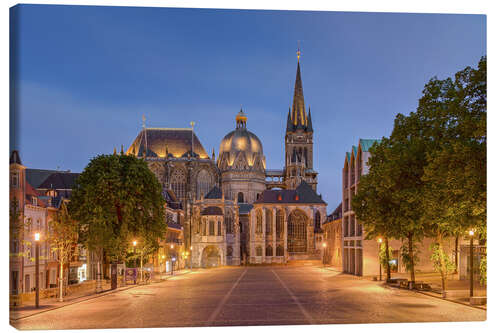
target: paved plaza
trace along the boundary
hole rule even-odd
[[[269,266],[265,267],[227,267],[194,271],[188,274],[174,277],[164,282],[136,287],[31,316],[23,319],[11,321],[12,325],[20,329],[65,329],[110,328],[173,327],[190,326],[225,326],[361,323],[464,321],[480,321],[486,319],[486,311],[413,292],[386,287],[381,283],[358,278],[320,267],[304,266]]]

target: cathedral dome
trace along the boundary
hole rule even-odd
[[[259,138],[253,133],[246,128],[246,122],[247,118],[244,112],[240,110],[236,117],[237,126],[236,129],[227,134],[222,140],[219,149],[219,166],[223,169],[235,166],[235,161],[238,160],[238,169],[244,169],[261,168],[265,169],[265,159],[263,153],[263,147]],[[227,165],[223,165],[225,162]],[[247,165],[241,165],[242,163]]]

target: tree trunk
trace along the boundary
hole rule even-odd
[[[391,280],[391,275],[389,259],[389,242],[387,237],[385,237],[385,246],[386,264],[386,269],[387,273],[386,278],[386,282],[389,282],[390,278]]]
[[[455,267],[454,274],[457,274],[458,272],[458,250],[459,238],[458,234],[455,238]]]
[[[411,278],[410,289],[413,289],[415,282],[415,278],[414,259],[413,240],[413,234],[411,233],[409,233],[408,238],[408,250],[410,258],[410,270]]]
[[[442,282],[442,286],[443,298],[445,298],[446,288],[446,274],[445,276],[446,265],[443,254],[442,241],[442,236],[440,232],[438,232],[437,237],[437,242],[439,254],[440,264],[440,273]]]
[[[64,277],[63,279],[64,273],[64,263],[62,259],[62,250],[60,250],[60,256],[59,261],[60,265],[59,280],[59,302],[63,302],[63,285]]]

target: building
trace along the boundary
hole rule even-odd
[[[316,192],[319,174],[313,169],[313,131],[311,111],[306,114],[302,85],[299,50],[292,108],[288,112],[285,133],[285,166],[281,169],[267,169],[263,146],[258,136],[251,132],[247,126],[248,117],[242,109],[236,114],[236,128],[222,137],[216,161],[214,150],[210,159],[192,128],[143,128],[126,152],[145,159],[166,191],[172,191],[181,203],[185,216],[182,228],[184,235],[184,252],[190,252],[190,262],[195,267],[206,267],[222,265],[239,265],[243,263],[268,263],[299,259],[320,259],[319,243],[322,238],[321,224],[326,220],[326,204]]]
[[[342,203],[340,203],[338,207],[331,214],[327,216],[326,221],[323,223],[322,228],[324,232],[324,236],[323,241],[325,245],[323,251],[323,264],[330,265],[342,270]]]
[[[343,272],[361,276],[374,276],[379,274],[379,244],[376,239],[366,240],[361,221],[357,220],[351,204],[358,187],[361,176],[369,172],[368,160],[370,156],[369,150],[372,145],[380,140],[366,139],[360,139],[356,146],[352,146],[351,151],[346,153],[344,163],[342,181],[342,261]],[[433,265],[430,259],[430,249],[433,239],[426,237],[421,242],[414,244],[417,246],[419,254],[419,260],[415,268],[416,271],[425,272],[433,272]],[[402,251],[403,241],[391,239],[388,246],[392,249],[391,271],[396,272],[405,272],[406,270],[402,262]],[[450,256],[454,257],[453,248],[454,239],[449,238],[442,243],[445,250]]]

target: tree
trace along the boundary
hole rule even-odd
[[[371,155],[368,161],[370,172],[361,178],[357,193],[353,200],[353,207],[357,217],[362,221],[364,227],[371,232],[383,234],[386,238],[393,238],[407,241],[408,257],[407,267],[411,276],[411,287],[415,283],[414,243],[420,240],[424,233],[424,228],[420,222],[421,206],[421,199],[419,195],[422,185],[421,177],[423,173],[423,166],[425,162],[425,153],[422,142],[417,137],[407,136],[401,139],[402,132],[393,132],[390,138],[383,138],[380,143],[373,145],[370,149]],[[397,116],[394,128],[406,120],[403,116]],[[411,123],[406,125],[415,125]]]
[[[98,252],[100,259],[105,254],[109,260],[115,262],[124,260],[131,238],[139,237],[154,245],[158,243],[158,239],[164,235],[166,228],[164,206],[164,200],[161,193],[161,186],[155,176],[149,169],[145,161],[134,156],[121,154],[114,155],[100,155],[91,160],[77,180],[72,193],[72,199],[70,205],[71,216],[79,222],[80,238],[89,250]]]
[[[51,251],[57,253],[57,260],[59,264],[60,271],[59,286],[59,301],[63,302],[63,286],[64,264],[69,262],[74,253],[74,251],[78,241],[78,223],[70,217],[65,200],[63,201],[56,215],[56,218],[49,222],[49,231],[48,239],[51,249]]]
[[[429,224],[430,233],[435,236],[437,245],[441,247],[437,253],[442,253],[442,243],[444,237],[452,236],[457,237],[463,235],[469,229],[474,228],[478,233],[480,238],[486,239],[486,58],[482,57],[476,70],[470,67],[456,73],[454,77],[441,80],[434,78],[426,85],[416,113],[426,130],[423,137],[430,144],[426,157],[427,162],[422,179],[425,183],[425,189],[422,195],[424,202],[424,218]],[[443,289],[446,283],[447,258],[439,255]]]

